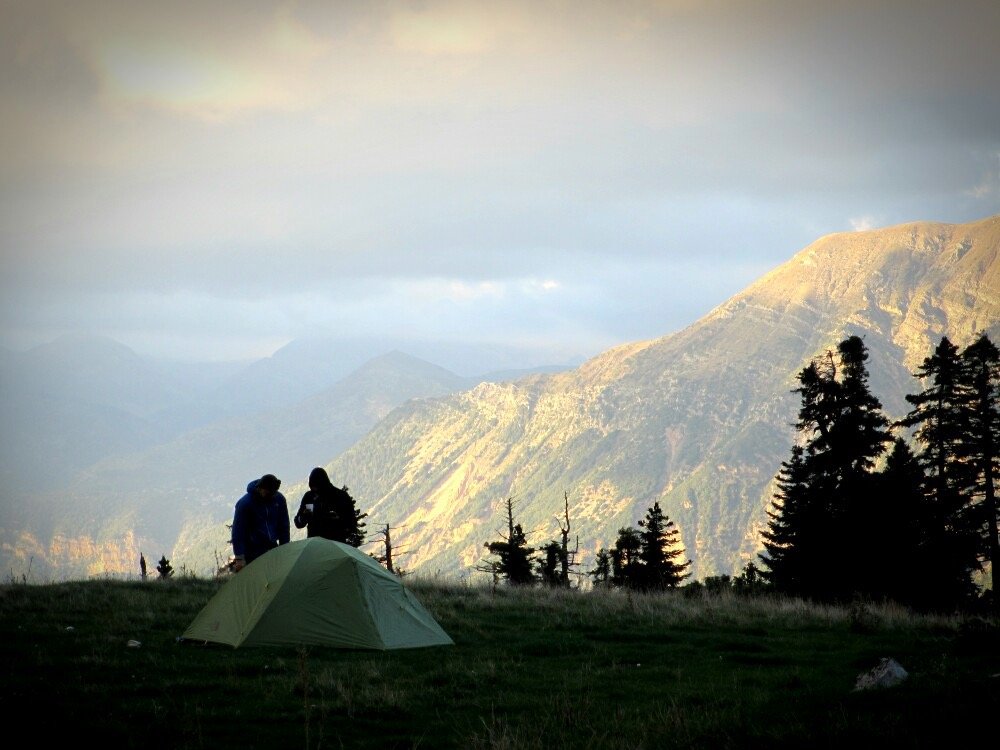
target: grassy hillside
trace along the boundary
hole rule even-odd
[[[124,748],[548,748],[841,747],[882,742],[895,747],[969,747],[981,723],[1000,709],[1000,637],[996,623],[947,617],[918,617],[901,610],[873,606],[838,609],[785,600],[595,592],[521,591],[415,581],[409,586],[455,640],[453,647],[382,653],[311,648],[234,649],[175,640],[220,584],[212,580],[177,579],[166,581],[98,581],[0,586],[0,661],[5,671],[0,701],[5,717],[40,717],[21,728],[53,745],[59,739]],[[885,656],[896,658],[911,674],[901,686],[873,692],[853,692],[855,679]]]

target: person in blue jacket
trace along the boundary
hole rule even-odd
[[[258,557],[278,545],[288,543],[290,539],[289,519],[286,498],[279,492],[280,480],[271,474],[266,474],[260,478],[252,481],[247,486],[247,493],[236,503],[232,528],[232,542],[235,559],[232,565],[233,570],[237,572]]]

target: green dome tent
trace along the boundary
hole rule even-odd
[[[355,649],[399,649],[454,644],[425,608],[405,589],[399,579],[366,555],[349,545],[315,537],[278,546],[252,562],[220,588],[183,633],[182,640],[214,642],[236,646],[322,645]]]

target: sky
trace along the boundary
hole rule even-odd
[[[353,2],[0,0],[0,346],[22,350],[68,333],[108,335],[149,356],[190,360],[241,360],[267,355],[290,340],[316,334],[520,346],[527,366],[581,359],[620,343],[657,337],[685,327],[822,235],[921,220],[965,222],[1000,213],[1000,2],[769,0]]]

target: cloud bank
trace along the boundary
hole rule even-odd
[[[660,335],[687,324],[821,234],[915,220],[968,221],[1000,211],[1000,58],[994,53],[1000,6],[987,2],[580,2],[454,2],[116,3],[81,1],[0,5],[0,246],[4,265],[0,341],[19,347],[70,330],[94,330],[163,356],[224,358],[262,354],[310,329],[459,340],[526,340],[589,355],[613,343]]]

